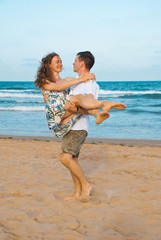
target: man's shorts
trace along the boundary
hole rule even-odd
[[[79,156],[80,150],[88,134],[86,130],[71,130],[63,137],[62,142],[62,151],[63,153],[67,153],[73,155],[73,157],[77,158]]]

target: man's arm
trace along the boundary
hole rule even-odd
[[[88,110],[84,109],[80,107],[77,107],[74,103],[70,102],[66,102],[65,107],[66,110],[73,113],[77,113],[83,115],[89,115]]]

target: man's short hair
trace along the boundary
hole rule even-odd
[[[94,57],[90,51],[85,51],[77,53],[77,57],[79,54],[79,61],[84,61],[86,68],[90,70],[93,66],[95,62],[95,58]]]

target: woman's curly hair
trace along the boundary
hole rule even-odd
[[[36,80],[34,82],[35,86],[39,88],[42,88],[44,84],[47,84],[49,80],[51,82],[53,82],[54,81],[50,65],[53,58],[53,57],[58,56],[60,56],[56,53],[54,52],[49,54],[43,58],[42,59],[41,63],[39,64],[41,64],[37,71]]]

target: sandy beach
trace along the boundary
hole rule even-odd
[[[61,142],[44,138],[26,137],[10,137],[0,136],[0,240],[83,240],[87,239],[98,240],[161,240],[161,234],[161,141],[127,140],[106,141],[100,140],[88,140],[83,147],[80,156],[80,163],[88,179],[94,188],[91,196],[88,202],[83,203],[78,200],[64,202],[63,199],[73,194],[73,184],[68,170],[60,163],[59,158],[61,151]]]

